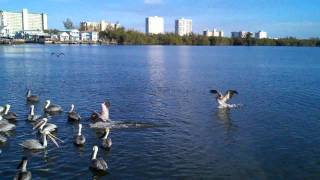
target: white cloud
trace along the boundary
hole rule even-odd
[[[163,2],[163,0],[144,0],[144,3],[147,4],[151,5],[158,4],[162,4]]]

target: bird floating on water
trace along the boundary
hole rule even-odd
[[[61,106],[53,104],[52,105],[50,100],[46,100],[44,110],[46,113],[51,114],[62,112],[63,110],[61,107]]]
[[[47,135],[51,141],[58,147],[59,147],[58,143],[55,140],[56,137],[49,133],[51,132],[48,131],[43,131],[41,132],[43,140],[41,143],[40,140],[35,139],[31,139],[27,140],[20,144],[23,148],[33,150],[41,150],[47,148],[48,143],[47,140]]]
[[[39,132],[43,131],[47,131],[51,132],[56,131],[58,127],[57,126],[57,125],[50,123],[46,123],[48,122],[48,118],[42,118],[42,120],[41,118],[33,128],[34,129],[39,129]]]
[[[105,128],[105,131],[102,137],[102,145],[101,143],[102,148],[107,149],[105,150],[110,150],[112,145],[112,141],[110,137],[108,137],[108,136],[110,132],[110,128],[106,127],[108,128]]]
[[[240,106],[238,105],[234,104],[230,104],[226,103],[234,96],[232,95],[238,94],[238,92],[234,90],[227,90],[225,94],[226,95],[224,95],[218,91],[216,90],[210,90],[210,93],[214,94],[216,97],[216,99],[219,105],[218,108],[232,108]]]
[[[68,113],[68,119],[72,121],[80,121],[81,118],[80,115],[76,112],[74,108],[74,104],[72,104],[71,107],[70,111]]]
[[[30,121],[37,121],[40,117],[41,119],[41,115],[36,115],[34,111],[34,105],[31,105],[30,107],[30,111],[28,115],[28,118],[26,118]]]
[[[32,175],[30,171],[27,170],[27,164],[28,160],[27,157],[23,157],[20,163],[17,168],[18,170],[19,168],[19,170],[14,178],[14,180],[30,180],[32,179]]]
[[[95,145],[93,148],[93,152],[91,157],[91,161],[90,168],[91,169],[97,172],[107,172],[108,168],[108,166],[106,162],[103,158],[98,158],[97,160],[98,146]]]
[[[40,98],[38,97],[40,96],[34,95],[33,96],[30,89],[28,89],[26,94],[27,102],[34,103],[38,102]]]
[[[82,124],[79,124],[78,131],[78,133],[75,137],[74,144],[79,146],[84,145],[86,140],[85,137],[81,132],[82,128]]]
[[[93,120],[98,121],[102,121],[107,122],[105,121],[110,121],[109,112],[110,103],[109,101],[105,101],[105,102],[101,104],[101,113],[95,112],[92,113],[91,118]]]
[[[10,107],[12,107],[8,104],[6,104],[4,114],[2,115],[3,119],[5,119],[11,121],[15,121],[17,117],[17,116],[14,112],[10,112]]]

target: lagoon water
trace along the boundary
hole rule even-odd
[[[110,168],[109,174],[100,178],[148,179],[152,178],[265,179],[320,179],[320,169],[320,48],[270,47],[214,47],[136,46],[22,45],[20,46],[0,46],[0,104],[8,103],[12,105],[12,110],[18,114],[17,129],[9,134],[7,143],[0,145],[0,179],[11,179],[15,174],[15,169],[23,155],[29,156],[28,170],[32,170],[33,179],[91,179],[95,177],[88,168],[93,145],[100,143],[97,133],[89,128],[91,110],[99,110],[99,103],[108,98],[111,102],[111,120],[148,124],[152,127],[142,128],[112,129],[110,136],[113,142],[112,150],[108,152],[100,149],[97,156],[105,158]],[[28,112],[28,107],[24,98],[26,88],[31,88],[34,93],[41,95],[41,103],[36,105],[36,112],[40,115],[44,100],[49,99],[54,103],[61,105],[66,112],[72,103],[76,105],[76,109],[81,115],[84,126],[83,133],[87,139],[87,144],[81,149],[72,144],[77,125],[68,123],[65,112],[49,120],[59,126],[56,135],[65,141],[57,148],[50,142],[48,150],[34,153],[22,149],[19,145],[23,140],[38,137],[33,132],[30,124],[25,120]],[[210,88],[224,91],[228,89],[236,89],[240,95],[233,97],[232,102],[244,104],[241,108],[228,110],[219,110],[213,97],[209,92]],[[50,52],[62,52],[66,55],[58,58]]]

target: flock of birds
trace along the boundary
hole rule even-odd
[[[50,100],[46,100],[43,110],[45,114],[43,115],[37,115],[35,112],[35,103],[39,102],[40,98],[36,95],[33,95],[29,89],[26,94],[26,101],[31,104],[29,113],[27,119],[33,126],[33,130],[37,130],[41,138],[37,139],[29,139],[24,141],[20,144],[23,148],[31,150],[42,150],[47,148],[48,144],[47,137],[58,147],[60,147],[56,140],[64,142],[51,133],[56,131],[58,127],[57,125],[48,122],[51,116],[63,112],[63,109],[58,105],[52,104]],[[101,112],[99,113],[94,111],[91,115],[91,120],[95,122],[89,126],[92,128],[103,129],[104,133],[101,138],[101,147],[106,150],[110,150],[113,142],[109,136],[111,124],[111,121],[109,117],[109,112],[110,102],[106,101],[101,104]],[[0,133],[6,133],[16,128],[14,122],[17,118],[17,114],[9,110],[11,106],[7,103],[4,107],[0,106]],[[99,173],[104,173],[108,171],[108,166],[106,162],[103,158],[97,158],[98,150],[98,146],[94,144],[92,151],[91,162],[89,166],[91,170],[95,171]],[[234,90],[228,90],[224,95],[216,90],[209,90],[216,98],[218,104],[219,104],[218,108],[230,108],[237,107],[238,105],[226,103],[238,92]],[[28,158],[23,157],[18,167],[17,166],[18,171],[14,179],[25,180],[31,179],[32,175],[30,171],[27,170],[27,166]],[[83,125],[79,122],[78,127],[78,132],[74,137],[74,144],[77,146],[82,146],[86,143],[86,139],[82,132]],[[75,107],[72,103],[70,110],[67,113],[69,121],[80,122],[81,116],[75,111]],[[3,143],[7,141],[6,137],[0,134],[0,142]]]
[[[40,100],[39,96],[31,94],[31,90],[27,90],[26,99],[30,106],[30,110],[27,119],[33,126],[33,130],[37,130],[40,135],[40,139],[30,139],[23,141],[20,145],[23,149],[35,150],[37,151],[46,149],[48,145],[47,138],[51,140],[58,148],[59,146],[57,140],[64,142],[51,133],[56,131],[58,127],[57,125],[48,122],[51,116],[61,113],[63,110],[61,106],[57,105],[51,103],[50,100],[46,100],[43,110],[45,115],[39,115],[35,113],[35,104]],[[101,143],[100,147],[108,151],[110,150],[112,145],[112,141],[109,136],[111,124],[111,121],[109,117],[109,112],[110,102],[106,101],[101,104],[101,112],[99,113],[94,111],[90,118],[95,122],[91,124],[91,128],[103,129],[104,133],[101,138]],[[10,110],[11,105],[7,104],[4,107],[0,105],[0,143],[4,143],[8,140],[5,136],[1,135],[13,130],[16,128],[15,122],[17,118],[17,114],[11,111]],[[81,133],[83,127],[81,123],[80,124],[81,116],[75,111],[75,107],[72,103],[71,108],[67,113],[68,120],[79,123],[78,126],[78,133],[74,137],[74,144],[77,146],[83,146],[86,142],[85,136]],[[92,151],[91,162],[89,166],[91,170],[100,173],[106,173],[108,170],[108,166],[106,162],[103,158],[97,158],[98,150],[99,149],[97,145],[94,145]],[[31,179],[32,176],[30,171],[27,170],[27,157],[23,157],[18,167],[17,166],[18,171],[14,179],[25,180]]]

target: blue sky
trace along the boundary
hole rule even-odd
[[[202,0],[24,0],[0,0],[0,9],[7,10],[19,11],[23,8],[27,8],[33,12],[44,12],[48,14],[49,20],[49,28],[63,28],[62,21],[69,17],[77,24],[81,21],[86,20],[92,21],[104,19],[108,21],[118,21],[127,28],[135,29],[140,31],[144,31],[145,16],[163,16],[165,19],[165,30],[169,32],[174,30],[174,20],[181,17],[189,18],[193,19],[193,28],[195,32],[202,32],[202,30],[215,27],[224,30],[226,36],[230,36],[231,31],[245,30],[254,32],[260,30],[268,31],[269,36],[276,37],[294,36],[299,38],[320,37],[320,0],[310,0],[306,1],[298,0]]]

